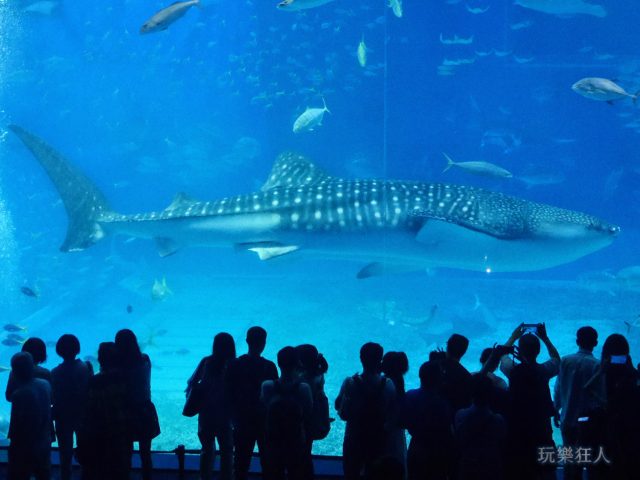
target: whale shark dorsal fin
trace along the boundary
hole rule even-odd
[[[164,211],[173,211],[183,209],[198,203],[199,202],[189,196],[183,192],[178,192],[174,197],[171,203]]]
[[[329,175],[307,158],[300,154],[289,152],[284,152],[278,156],[273,166],[270,174],[266,182],[261,188],[263,192],[278,187],[293,187],[313,185],[335,178]]]

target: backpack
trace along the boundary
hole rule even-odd
[[[285,385],[279,380],[275,380],[273,394],[267,406],[266,415],[266,440],[272,444],[290,447],[305,442],[304,413],[303,408],[298,398],[298,393],[300,382],[296,382],[289,385]]]
[[[313,440],[320,440],[326,438],[330,430],[329,403],[328,399],[325,393],[322,389],[317,389],[313,398],[313,408],[309,428],[309,437]]]
[[[345,419],[350,425],[352,431],[364,442],[370,443],[379,441],[385,434],[386,413],[385,391],[387,379],[383,376],[378,383],[374,384],[364,381],[361,375],[357,374],[352,377],[353,381],[352,385],[353,389],[350,395],[347,408],[343,413],[346,417]]]

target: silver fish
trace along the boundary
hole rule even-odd
[[[189,0],[187,1],[178,1],[159,11],[143,24],[140,30],[140,34],[144,34],[166,30],[170,25],[180,18],[193,6],[199,6],[201,0]]]
[[[600,101],[604,101],[609,103],[622,98],[631,98],[634,103],[637,101],[639,92],[635,94],[631,94],[627,92],[621,87],[609,79],[596,77],[588,77],[580,80],[573,84],[571,88],[575,92],[589,99]]]
[[[443,173],[449,170],[450,168],[455,167],[459,168],[471,173],[478,175],[502,178],[510,178],[514,176],[507,170],[492,163],[481,161],[459,162],[454,162],[447,154],[443,152],[444,157],[447,159],[447,165],[444,170]]]

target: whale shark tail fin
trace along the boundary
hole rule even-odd
[[[111,212],[108,202],[95,184],[63,156],[40,138],[19,126],[10,125],[9,129],[15,133],[35,157],[46,172],[60,195],[68,216],[68,225],[66,239],[59,249],[64,252],[84,250],[97,242],[106,235],[98,222],[103,215]]]

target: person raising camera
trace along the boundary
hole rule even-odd
[[[537,478],[555,478],[555,467],[553,463],[540,461],[540,449],[555,448],[552,436],[552,421],[555,411],[548,382],[559,373],[560,355],[548,337],[544,322],[534,325],[521,324],[514,330],[504,347],[512,347],[517,340],[518,345],[512,355],[502,355],[500,369],[509,381],[510,401],[508,417],[508,461],[506,478],[532,479]],[[545,345],[550,359],[542,363],[536,362],[541,348],[540,341]]]

